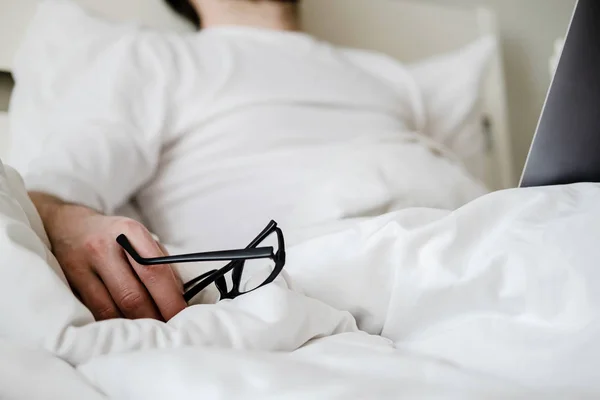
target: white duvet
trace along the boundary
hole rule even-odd
[[[91,314],[72,295],[46,245],[45,234],[16,173],[0,169],[0,399],[51,399],[242,399],[491,398],[592,398],[600,396],[600,242],[600,185],[586,184],[551,188],[505,191],[485,196],[454,212],[426,209],[409,209],[375,218],[347,220],[301,232],[286,232],[291,242],[285,276],[270,286],[232,301],[190,307],[167,324],[148,320],[94,322]]]

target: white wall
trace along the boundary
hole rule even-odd
[[[553,52],[553,43],[555,39],[565,34],[576,0],[419,0],[443,4],[452,4],[464,6],[484,5],[496,11],[499,19],[504,51],[511,130],[513,138],[513,151],[517,172],[522,169],[537,123],[550,81],[548,62]]]

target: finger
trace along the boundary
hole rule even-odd
[[[176,280],[180,290],[183,294],[184,289],[183,285],[183,281],[181,277],[178,273],[176,269],[171,266],[171,270]],[[156,242],[157,246],[158,245],[164,256],[169,256],[170,254],[169,252],[163,244],[157,241]]]
[[[68,274],[67,278],[76,291],[81,302],[90,310],[97,321],[121,318],[122,316],[119,311],[109,292],[99,277],[92,270],[86,270],[73,274]]]
[[[106,256],[94,261],[94,269],[103,281],[113,300],[125,318],[132,319],[141,319],[148,318],[162,320],[162,317],[148,292],[137,276],[131,265],[118,246],[110,247]]]
[[[170,265],[148,266],[142,266],[138,264],[128,255],[127,256],[131,265],[150,294],[164,319],[168,321],[188,306],[184,300],[182,287],[177,278]],[[151,258],[160,257],[165,255],[158,244],[146,230],[140,231],[132,233],[129,238],[132,244],[141,257],[146,258]]]

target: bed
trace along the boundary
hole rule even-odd
[[[596,238],[600,236],[600,188],[593,183],[558,187],[503,190],[487,194],[454,211],[436,208],[406,208],[381,215],[352,217],[287,231],[288,259],[284,273],[272,284],[236,299],[190,306],[167,323],[151,320],[114,320],[98,322],[73,294],[52,252],[46,232],[16,170],[0,165],[0,398],[164,399],[171,398],[319,399],[410,398],[597,398],[599,393],[600,275],[597,264],[600,253]],[[340,44],[384,50],[400,58],[417,59],[449,50],[495,31],[492,14],[484,10],[457,9],[402,2],[343,0],[306,0],[303,21],[311,32]],[[497,52],[484,84],[483,107],[492,140],[487,155],[493,173],[486,182],[496,188],[513,186],[500,60]],[[191,29],[170,14],[156,1],[89,1],[85,4],[116,19],[139,17],[152,26],[185,31]],[[368,43],[362,27],[346,32],[356,20],[386,21],[396,35],[423,38],[423,42],[390,41],[390,34],[372,30]],[[10,34],[18,36],[32,8],[21,0],[10,15]],[[15,48],[0,46],[6,56]]]
[[[74,297],[50,251],[44,228],[16,172],[0,165],[0,353],[0,398],[72,399],[162,399],[195,397],[211,399],[276,399],[517,398],[597,398],[599,393],[600,274],[596,264],[600,254],[596,239],[600,234],[600,188],[593,184],[501,191],[483,197],[454,212],[431,209],[407,209],[373,218],[339,221],[307,231],[285,232],[297,244],[289,248],[285,273],[272,284],[231,301],[189,307],[167,323],[151,320],[113,320],[95,323],[91,313]]]

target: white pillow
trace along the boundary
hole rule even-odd
[[[456,51],[441,55],[409,65],[409,70],[415,79],[420,89],[425,109],[425,125],[422,132],[449,149],[464,162],[470,172],[478,178],[483,179],[485,175],[486,140],[483,127],[483,116],[479,102],[483,83],[489,63],[497,47],[497,40],[491,36],[482,38]]]
[[[135,29],[133,24],[112,23],[101,18],[97,18],[87,12],[79,5],[69,0],[43,0],[38,6],[15,58],[13,72],[17,87],[12,93],[9,109],[9,116],[13,135],[11,139],[12,145],[5,161],[25,176],[28,172],[29,164],[43,152],[43,144],[47,136],[52,134],[48,121],[55,119],[63,100],[69,93],[89,64],[104,51],[107,43]]]

